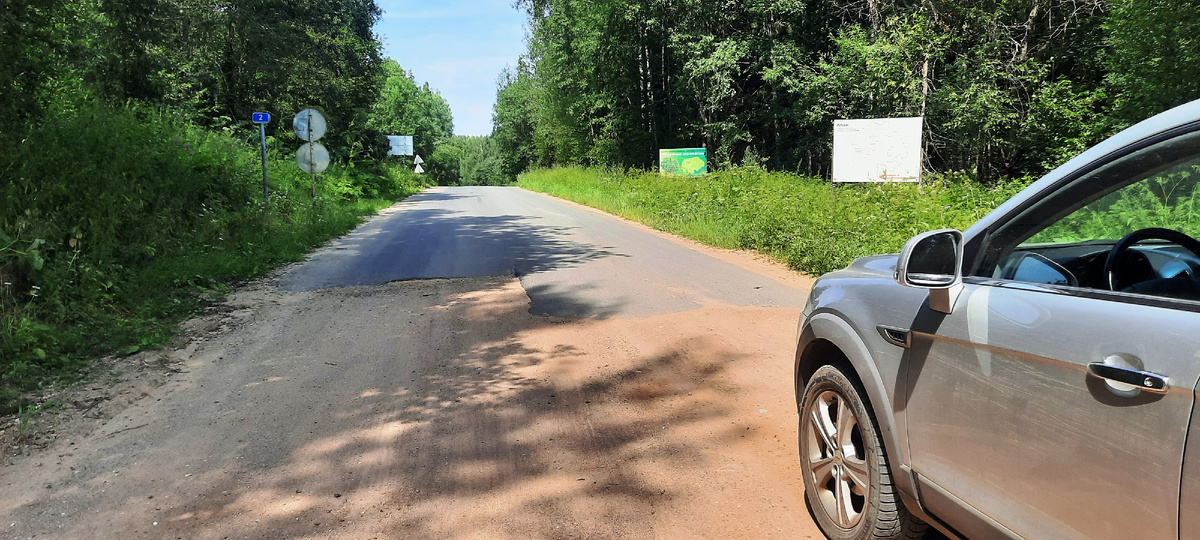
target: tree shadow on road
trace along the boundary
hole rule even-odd
[[[443,189],[436,189],[432,190],[426,190],[412,195],[400,202],[397,206],[402,207],[410,206],[430,202],[441,202],[472,198],[478,197],[477,196],[459,191]]]
[[[250,418],[236,452],[249,454],[258,444],[282,446],[273,458],[215,471],[201,479],[210,483],[189,502],[171,510],[159,532],[218,538],[229,531],[253,532],[256,537],[297,538],[339,532],[353,537],[488,538],[654,537],[655,512],[671,509],[690,477],[712,468],[712,452],[745,435],[747,427],[732,422],[736,412],[729,404],[738,390],[722,378],[730,364],[746,356],[698,332],[646,355],[594,337],[607,331],[603,321],[570,321],[528,316],[520,288],[508,280],[491,280],[486,291],[446,289],[464,288],[454,282],[389,284],[384,292],[354,298],[339,292],[344,312],[379,310],[382,323],[394,328],[394,340],[368,345],[354,340],[338,314],[300,312],[297,317],[327,317],[335,340],[294,339],[294,336],[279,336],[281,363],[263,367],[265,376],[286,366],[337,366],[335,380],[312,384],[321,388],[309,400],[315,407],[291,412],[287,417]],[[410,347],[413,328],[434,325],[462,339]],[[432,294],[421,312],[396,312],[399,299]],[[594,339],[575,340],[583,332]]]
[[[380,221],[369,223],[319,251],[307,262],[291,270],[279,279],[283,288],[290,291],[307,291],[346,286],[378,285],[394,281],[418,279],[519,276],[573,267],[606,257],[626,257],[609,248],[580,241],[572,232],[577,228],[547,225],[529,217],[517,215],[479,216],[441,209],[412,209]]]

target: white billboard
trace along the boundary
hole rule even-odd
[[[923,122],[921,117],[897,118],[834,120],[834,131],[832,175],[833,182],[919,182],[922,168],[922,132]]]
[[[386,137],[389,139],[390,149],[387,155],[392,155],[409,156],[414,155],[413,140],[413,136],[398,136],[390,135]]]

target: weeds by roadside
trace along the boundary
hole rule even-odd
[[[25,441],[29,434],[30,424],[30,415],[33,407],[21,405],[18,408],[17,434],[16,441],[20,443]]]
[[[17,444],[23,444],[29,441],[33,436],[38,418],[43,418],[47,415],[56,415],[62,407],[62,403],[54,400],[50,400],[37,404],[23,404],[18,406],[15,422],[16,435],[12,441]]]
[[[79,379],[80,368],[101,354],[127,354],[166,343],[179,323],[207,302],[220,299],[230,283],[258,276],[279,265],[298,260],[316,246],[355,227],[365,216],[424,188],[424,180],[405,170],[352,159],[332,166],[319,178],[317,199],[310,197],[310,177],[298,170],[289,152],[277,147],[270,156],[271,200],[263,204],[261,171],[256,148],[225,133],[205,131],[160,111],[113,107],[85,100],[63,102],[38,126],[31,129],[10,153],[0,158],[0,300],[0,414],[17,411],[21,394],[47,385],[71,384]]]
[[[517,185],[584,204],[717,247],[759,250],[780,259],[795,269],[818,275],[845,266],[856,257],[897,251],[909,237],[926,230],[944,227],[965,228],[1023,188],[1029,182],[1017,180],[988,187],[950,174],[918,184],[875,184],[834,186],[823,180],[747,167],[715,172],[699,178],[673,177],[639,171],[626,172],[576,167],[537,170],[520,175]]]

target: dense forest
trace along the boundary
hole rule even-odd
[[[512,178],[502,174],[500,170],[501,157],[498,148],[491,136],[455,136],[438,145],[428,162],[430,173],[443,185],[501,185],[510,183]]]
[[[382,12],[372,0],[0,0],[0,179],[0,413],[13,406],[18,393],[61,379],[71,380],[91,357],[116,351],[128,353],[169,340],[176,322],[188,316],[232,282],[259,275],[273,267],[302,257],[315,246],[353,227],[366,215],[441,178],[415,176],[411,159],[387,155],[387,134],[415,135],[417,151],[428,156],[454,138],[450,107],[439,93],[381,54],[381,43],[373,29]],[[296,166],[294,154],[300,142],[290,128],[295,113],[310,106],[324,112],[330,128],[322,142],[332,154],[332,165],[314,182]],[[258,128],[249,121],[256,110],[273,114],[266,127],[270,199],[264,203]]]
[[[528,53],[500,78],[493,133],[501,153],[504,173],[512,175],[531,167],[572,164],[652,168],[659,148],[707,147],[714,166],[750,165],[828,177],[833,119],[924,116],[926,167],[933,171],[967,171],[982,181],[1039,174],[1124,126],[1200,96],[1199,6],[1188,0],[768,0],[522,0],[517,4],[529,14]]]
[[[395,62],[381,57],[381,43],[372,30],[381,13],[373,0],[71,0],[34,0],[4,3],[0,21],[0,47],[4,60],[0,71],[0,135],[12,140],[43,121],[46,112],[86,100],[117,104],[136,103],[170,111],[173,116],[207,129],[232,131],[248,128],[251,111],[269,111],[275,116],[267,135],[287,136],[288,121],[299,110],[314,106],[325,113],[343,145],[331,144],[331,150],[345,154],[355,147],[377,156],[387,148],[382,130],[408,130],[403,134],[417,134],[430,151],[437,140],[449,137],[453,127],[448,104],[427,85],[420,86]]]

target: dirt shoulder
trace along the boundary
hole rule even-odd
[[[301,293],[282,292],[267,279],[235,293],[211,315],[188,323],[180,349],[110,361],[94,384],[52,397],[64,405],[50,431],[0,466],[0,538],[235,538],[474,538],[681,537],[820,538],[804,507],[796,451],[791,344],[798,310],[714,304],[683,312],[636,319],[572,320],[530,316],[529,298],[516,278],[411,281]]]

